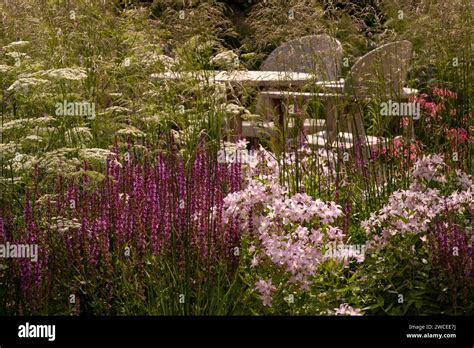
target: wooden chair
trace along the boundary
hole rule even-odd
[[[276,48],[266,59],[261,65],[260,70],[265,71],[286,71],[310,73],[314,75],[320,80],[329,81],[336,80],[340,75],[341,68],[340,63],[342,59],[342,46],[339,41],[326,34],[315,35],[307,36],[289,41]]]
[[[363,123],[363,109],[366,102],[375,98],[397,101],[406,100],[417,92],[416,90],[404,88],[406,81],[407,73],[412,53],[412,44],[408,41],[399,41],[380,46],[357,60],[354,64],[345,80],[340,82],[334,81],[320,83],[321,87],[332,93],[340,93],[346,101],[349,112],[344,113],[342,118],[336,117],[327,121],[327,130],[308,137],[308,143],[319,146],[323,143],[320,139],[325,139],[333,148],[342,144],[344,148],[353,148],[356,140],[361,142],[368,147],[374,147],[385,140],[381,138],[366,135]],[[345,128],[348,130],[340,132]]]
[[[324,81],[333,80],[339,77],[341,72],[342,50],[342,46],[339,41],[326,34],[316,35],[307,36],[286,42],[273,51],[262,64],[261,71],[284,71],[310,73],[314,76],[315,80]],[[279,121],[281,110],[280,100],[266,97],[265,94],[260,94],[257,100],[256,111],[267,122],[263,123],[264,127],[274,127],[276,122],[272,124],[268,123],[270,120]],[[325,128],[325,120],[319,119],[306,119],[302,121],[305,133],[314,132]],[[262,127],[255,122],[247,121],[242,121],[242,135],[255,134],[255,131],[248,128]],[[286,126],[290,131],[295,128],[296,122],[295,118],[288,118]],[[275,91],[275,89],[265,88],[264,91]]]

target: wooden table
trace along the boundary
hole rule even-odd
[[[306,85],[319,87],[323,90],[331,91],[335,98],[344,88],[344,84],[343,80],[337,81],[316,81],[314,74],[296,72],[274,71],[243,71],[239,70],[231,71],[202,71],[174,72],[169,72],[154,74],[150,75],[152,80],[167,81],[175,81],[188,79],[198,81],[205,81],[237,85],[241,84],[248,86],[257,87],[261,89],[276,88],[281,88],[287,91],[294,89],[299,90]],[[320,97],[325,97],[327,105],[327,124],[332,125],[337,117],[336,112],[336,105],[333,99],[330,95],[321,93]],[[284,113],[281,107],[282,98],[278,96],[278,91],[269,91],[261,93],[270,99],[279,113],[281,125],[284,121]],[[237,132],[242,133],[242,127],[241,122],[236,127]],[[310,96],[314,97],[317,95],[313,94]]]
[[[356,97],[350,93],[346,87],[344,78],[337,81],[316,81],[315,85],[319,87],[321,92],[315,93],[311,92],[289,91],[266,91],[261,93],[266,97],[272,99],[279,99],[300,98],[304,99],[319,98],[324,98],[326,101],[326,125],[328,137],[331,141],[335,140],[338,127],[337,123],[339,119],[338,116],[337,103],[341,100],[352,100],[352,101],[372,99],[373,95],[364,95]],[[399,97],[403,100],[407,100],[418,93],[418,89],[403,87]],[[363,119],[361,115],[361,119],[356,119],[356,127],[360,128],[359,131],[363,131]],[[412,137],[415,131],[412,128]]]
[[[300,87],[314,80],[313,74],[293,72],[269,71],[237,71],[205,71],[183,72],[168,72],[157,74],[152,74],[151,78],[155,80],[171,80],[194,79],[198,81],[202,81],[206,80],[221,83],[244,84],[249,86],[262,87]]]

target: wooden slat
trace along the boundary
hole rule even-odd
[[[320,93],[304,92],[282,91],[265,91],[260,93],[262,94],[260,95],[273,99],[282,99],[286,97],[293,97],[312,98],[319,97],[323,98],[332,97],[345,97],[345,95],[336,93]]]
[[[197,71],[193,72],[168,72],[157,74],[152,74],[150,78],[157,80],[169,80],[194,79],[199,81],[206,80],[222,83],[236,83],[245,84],[253,86],[266,86],[270,87],[287,86],[301,86],[314,79],[312,74],[297,72],[265,71]]]
[[[351,149],[354,145],[354,139],[352,133],[344,132],[340,132],[332,143],[330,147],[335,148],[339,146],[345,149]],[[327,146],[328,136],[326,131],[322,131],[315,134],[309,135],[307,136],[307,140],[309,145],[318,146]],[[363,137],[363,145],[367,146],[371,148],[376,147],[386,142],[386,138],[380,137],[371,136]]]
[[[292,97],[299,97],[307,99],[310,98],[315,98],[320,97],[318,98],[341,97],[348,98],[351,96],[346,94],[340,93],[320,93],[306,92],[284,91],[265,91],[260,93],[261,95],[272,99],[282,99]],[[403,88],[403,93],[401,98],[405,99],[418,93],[418,90],[409,88]],[[372,97],[367,95],[366,99],[370,99]]]

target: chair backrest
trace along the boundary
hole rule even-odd
[[[403,93],[402,92],[406,81],[408,69],[412,54],[412,44],[408,41],[398,41],[391,43],[385,44],[369,52],[357,60],[352,67],[346,79],[345,86],[345,92],[351,96],[364,103],[365,98],[378,100],[380,98],[384,99],[388,98],[398,100]],[[363,105],[351,102],[350,112],[346,115],[347,119],[341,123],[343,128],[347,127],[354,137],[366,137],[363,119],[364,120]]]
[[[406,81],[408,69],[412,54],[412,44],[408,41],[399,41],[391,43],[385,44],[369,52],[357,60],[352,67],[345,84],[347,92],[357,97],[386,95],[384,96],[400,96]]]
[[[343,52],[341,43],[337,39],[325,34],[307,36],[292,40],[284,43],[273,51],[270,54],[262,64],[259,70],[266,71],[284,71],[310,73],[314,74],[317,80],[337,80],[341,74],[341,64]],[[256,112],[266,118],[274,112],[275,105],[268,99],[258,96],[256,107]]]
[[[286,71],[310,73],[315,74],[317,79],[322,80],[336,80],[341,74],[341,63],[343,51],[341,43],[337,39],[325,34],[307,36],[292,40],[284,43],[273,51],[262,64],[260,68],[263,71]]]

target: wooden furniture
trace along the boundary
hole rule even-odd
[[[415,89],[404,88],[411,55],[412,45],[409,41],[399,41],[381,46],[361,57],[354,64],[345,80],[331,81],[319,81],[314,84],[321,89],[319,93],[283,92],[261,92],[264,96],[275,99],[296,98],[308,99],[315,98],[323,98],[329,100],[333,106],[342,101],[347,105],[349,112],[338,112],[337,108],[333,108],[333,112],[327,113],[333,117],[327,118],[326,130],[308,136],[308,141],[311,145],[338,147],[340,143],[346,148],[353,148],[355,140],[362,141],[363,145],[370,147],[375,146],[381,142],[383,138],[366,136],[363,124],[363,107],[366,102],[376,98],[397,101],[407,100],[411,96],[417,93]],[[346,127],[348,131],[340,131]]]
[[[270,55],[264,68],[275,64],[277,68],[283,68],[284,52],[290,52],[288,56],[293,58],[292,64],[286,66],[290,71],[199,71],[190,72],[153,74],[152,78],[163,80],[191,79],[235,85],[241,84],[266,89],[260,94],[263,99],[271,101],[271,111],[277,113],[272,121],[267,113],[263,112],[264,117],[263,121],[241,121],[236,132],[251,137],[265,133],[259,130],[275,129],[286,123],[292,127],[297,123],[289,119],[284,121],[281,106],[283,100],[301,100],[319,98],[324,100],[326,107],[326,123],[316,120],[302,123],[305,130],[313,126],[323,130],[308,136],[308,143],[317,146],[339,147],[340,143],[346,148],[353,148],[355,141],[362,141],[364,146],[369,147],[375,146],[381,142],[383,138],[367,136],[363,125],[363,108],[365,103],[375,98],[397,101],[405,100],[418,92],[416,90],[404,88],[413,45],[407,41],[400,41],[383,45],[368,53],[356,61],[345,79],[330,81],[321,81],[321,70],[317,70],[305,54],[309,49],[304,43],[315,43],[317,39],[308,37],[304,40],[297,41],[298,45],[288,43],[287,48],[280,48]],[[339,43],[330,37],[318,36],[318,40],[329,42],[322,51],[328,56],[334,53],[333,60],[337,61],[340,57]],[[324,62],[329,76],[337,76],[340,67],[323,54],[319,52],[319,60]],[[293,91],[304,86],[312,86],[319,92],[315,93]],[[303,63],[297,64],[297,57],[304,58]],[[339,105],[346,105],[345,110],[340,109]],[[292,50],[288,47],[300,47]],[[303,71],[291,71],[299,68]]]
[[[312,35],[303,37],[286,42],[274,50],[261,65],[260,70],[265,71],[285,71],[309,73],[313,74],[318,80],[333,81],[338,79],[341,72],[342,50],[342,46],[338,40],[326,34]]]
[[[250,86],[260,88],[280,88],[289,89],[300,88],[304,85],[314,82],[315,78],[313,74],[301,72],[271,71],[243,71],[237,70],[235,71],[201,71],[179,72],[168,72],[150,75],[152,80],[166,81],[189,80],[193,80],[199,82],[228,84],[232,86],[241,85]],[[237,134],[247,137],[260,137],[261,135],[273,133],[276,124],[269,119],[265,119],[258,121],[244,121],[240,119],[232,126]],[[280,100],[276,100],[275,104],[280,111]],[[279,124],[282,119],[278,119]]]
[[[303,37],[286,42],[274,50],[261,65],[261,71],[285,71],[305,73],[311,73],[313,77],[313,82],[320,81],[329,81],[337,79],[341,73],[341,64],[343,51],[342,46],[339,41],[326,34],[312,35]],[[261,115],[265,121],[269,121],[273,119],[273,124],[267,123],[265,125],[274,126],[276,120],[279,127],[282,127],[284,122],[282,115],[280,100],[273,98],[267,98],[267,94],[260,94],[257,99],[256,108],[257,114]],[[308,119],[303,119],[302,125],[305,132],[315,132],[324,128],[325,125],[324,120]],[[261,126],[254,122],[242,121],[243,134],[252,133],[246,129]],[[294,129],[297,122],[290,116],[284,126],[289,130]],[[275,86],[268,86],[263,89],[264,92],[276,91]]]
[[[349,107],[350,112],[345,114],[346,118],[343,122],[347,123],[349,132],[355,136],[350,139],[366,137],[365,130],[363,123],[363,108],[366,101],[375,98],[382,100],[402,101],[407,99],[409,95],[403,88],[406,83],[408,69],[412,54],[412,46],[411,42],[405,40],[386,44],[379,47],[371,51],[357,60],[352,67],[344,83],[344,91],[350,100]],[[343,138],[347,134],[342,134]]]
[[[187,79],[199,81],[203,81],[220,83],[239,84],[244,84],[248,86],[261,87],[284,87],[288,88],[295,87],[300,87],[315,79],[313,75],[308,73],[277,71],[246,71],[236,70],[234,71],[204,71],[182,72],[168,72],[157,74],[152,74],[151,78],[155,80],[160,80],[169,81]]]

